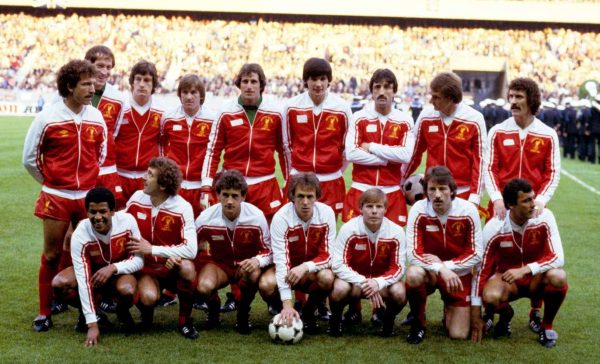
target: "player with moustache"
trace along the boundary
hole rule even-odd
[[[291,176],[287,191],[289,202],[282,207],[275,215],[271,224],[271,232],[273,256],[276,267],[276,282],[271,282],[272,289],[279,292],[277,299],[281,300],[282,306],[280,319],[282,323],[289,326],[296,319],[300,319],[300,313],[295,310],[292,299],[292,289],[301,291],[310,294],[301,311],[304,328],[304,332],[311,334],[318,333],[319,329],[314,311],[329,294],[333,286],[334,277],[331,267],[331,260],[329,250],[330,245],[335,241],[336,231],[336,222],[335,215],[331,207],[319,201],[321,194],[320,183],[317,176],[313,173],[299,173]]]
[[[536,206],[535,217],[540,215],[554,194],[559,184],[561,165],[559,140],[556,131],[552,128],[546,125],[535,116],[541,104],[541,93],[536,82],[528,78],[517,78],[510,82],[508,89],[508,99],[511,109],[512,117],[493,127],[488,134],[488,147],[485,154],[485,184],[490,200],[488,207],[489,216],[495,216],[502,220],[506,217],[506,210],[501,193],[506,183],[514,178],[522,178],[528,180],[534,188]],[[531,330],[537,333],[541,330],[541,313],[542,301],[532,298],[529,322]],[[487,318],[489,327],[492,323],[493,317],[490,313]]]
[[[141,270],[145,262],[141,256],[129,254],[126,250],[126,245],[129,240],[139,241],[141,237],[136,221],[131,215],[123,211],[116,211],[115,197],[109,189],[98,187],[89,191],[85,198],[88,219],[80,221],[71,238],[71,254],[73,266],[66,268],[55,276],[52,282],[53,289],[65,298],[69,297],[72,305],[79,308],[80,314],[76,329],[87,334],[83,345],[90,347],[99,344],[100,334],[97,301],[99,297],[106,298],[113,298],[117,300],[116,312],[124,332],[132,332],[135,326],[129,310],[132,305],[137,292],[137,280],[133,273]]]
[[[554,216],[548,208],[538,214],[535,188],[525,179],[512,179],[503,188],[503,200],[508,211],[504,219],[496,217],[489,221],[483,231],[483,240],[484,248],[481,264],[473,282],[472,298],[473,320],[472,340],[477,342],[482,339],[485,325],[481,315],[481,307],[485,306],[487,313],[498,313],[500,317],[493,330],[494,337],[511,336],[510,322],[514,312],[508,303],[522,297],[541,298],[544,302],[544,311],[538,336],[540,344],[548,348],[556,346],[558,335],[553,328],[553,322],[566,296],[568,288],[567,276],[564,270],[564,255],[560,236]]]
[[[139,272],[137,288],[139,295],[138,307],[141,311],[142,327],[147,329],[153,325],[154,308],[159,300],[163,289],[176,292],[179,298],[179,307],[178,330],[185,338],[196,339],[199,335],[192,322],[193,286],[196,273],[193,261],[197,253],[197,241],[194,226],[194,217],[191,205],[177,194],[182,179],[180,169],[174,161],[164,157],[157,157],[150,160],[144,179],[144,188],[134,193],[128,202],[126,211],[135,217],[142,236],[140,241],[130,240],[127,244],[128,252],[144,256],[144,268]]]
[[[480,218],[477,209],[472,203],[457,197],[457,185],[449,169],[444,166],[434,166],[427,171],[424,181],[424,188],[428,199],[417,201],[410,211],[407,227],[407,248],[410,265],[406,275],[406,285],[408,300],[411,307],[411,312],[416,313],[406,340],[411,344],[419,344],[424,340],[426,331],[425,315],[427,296],[439,289],[444,305],[444,317],[443,322],[448,336],[453,339],[468,339],[470,327],[470,294],[473,267],[480,262],[482,249]]]
[[[95,68],[90,62],[83,60],[73,60],[62,66],[57,74],[57,86],[60,94],[63,99],[50,105],[37,115],[29,128],[23,147],[23,166],[43,187],[35,206],[35,215],[42,219],[44,242],[38,279],[39,301],[39,313],[33,322],[32,327],[36,332],[48,331],[53,325],[51,317],[52,311],[51,307],[53,295],[51,281],[59,270],[64,241],[70,226],[76,226],[79,221],[87,216],[84,200],[87,192],[96,186],[99,170],[105,158],[107,133],[105,123],[100,112],[90,105],[95,91],[94,84]]]
[[[413,119],[409,114],[393,108],[393,99],[398,90],[398,82],[393,72],[388,69],[378,69],[373,74],[369,83],[369,87],[375,107],[366,107],[352,115],[346,139],[346,159],[353,163],[352,176],[352,185],[345,198],[343,220],[346,221],[360,214],[358,200],[363,191],[376,187],[385,192],[389,204],[386,213],[386,217],[400,226],[405,226],[407,218],[407,209],[404,195],[400,187],[402,176],[402,167],[411,160],[414,147],[414,137],[411,132],[413,125]]]
[[[237,309],[236,331],[244,335],[250,334],[252,327],[249,320],[250,306],[259,288],[263,297],[268,299],[272,297],[274,289],[270,283],[275,281],[275,270],[272,265],[273,259],[271,249],[270,234],[265,216],[259,208],[244,201],[249,188],[242,174],[236,170],[226,170],[221,173],[216,182],[215,188],[219,202],[203,211],[196,220],[197,238],[201,246],[207,248],[207,254],[198,254],[196,261],[198,272],[196,290],[201,300],[208,304],[208,316],[206,328],[210,329],[220,325],[220,303],[217,291],[231,283],[239,286],[241,295]],[[265,292],[266,287],[272,292]]]

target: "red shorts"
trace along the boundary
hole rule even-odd
[[[121,186],[121,180],[118,174],[116,172],[108,174],[99,175],[97,180],[96,187],[104,187],[110,190],[113,194],[115,198],[116,205],[116,209],[119,210],[125,208],[127,200],[123,194],[123,189]]]
[[[404,195],[401,190],[399,190],[386,194],[388,201],[388,207],[385,216],[393,222],[401,226],[405,226],[407,222],[407,209]],[[351,187],[346,196],[343,210],[342,219],[345,223],[354,217],[361,215],[361,212],[358,203],[359,199],[363,192]]]
[[[446,289],[443,281],[439,275],[437,275],[437,281],[436,285],[440,292],[442,300],[445,305],[456,307],[470,307],[471,304],[470,299],[472,275],[470,273],[460,277],[463,287],[463,291],[449,292]]]
[[[245,201],[254,205],[263,211],[268,222],[282,205],[283,197],[276,178],[274,178],[252,185],[248,185],[248,190]]]
[[[34,215],[42,219],[47,219],[45,218],[68,222],[74,222],[76,223],[83,219],[87,218],[87,211],[85,207],[85,198],[77,199],[69,199],[51,194],[41,191],[35,205]]]
[[[324,181],[320,182],[321,196],[318,201],[327,205],[333,209],[336,215],[343,211],[345,194],[346,194],[345,183],[343,177],[338,177],[340,178],[334,180],[328,181]],[[290,201],[287,197],[287,193],[289,184],[289,179],[285,186],[283,194],[284,194],[285,201]]]
[[[122,189],[123,198],[127,201],[135,192],[144,188],[144,178],[131,178],[125,177],[120,175],[120,182]]]

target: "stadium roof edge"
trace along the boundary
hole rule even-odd
[[[304,0],[300,2],[285,0],[256,0],[251,2],[243,0],[229,0],[225,2],[219,2],[203,0],[194,1],[172,0],[167,2],[159,0],[104,0],[100,3],[83,0],[6,0],[0,2],[4,6],[38,6],[43,7],[52,6],[87,9],[104,9],[177,11],[262,14],[347,16],[354,17],[414,18],[431,19],[495,21],[591,24],[600,24],[600,1],[544,1],[526,0],[522,1],[506,0],[455,0],[451,1],[435,0],[422,1],[406,0],[371,0],[367,2],[358,2],[343,0]]]

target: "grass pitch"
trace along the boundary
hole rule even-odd
[[[221,329],[201,333],[201,338],[193,342],[182,338],[176,331],[177,307],[156,309],[156,326],[153,331],[127,337],[117,332],[103,331],[100,346],[90,349],[83,348],[84,335],[72,330],[78,316],[75,309],[54,317],[54,328],[46,333],[35,333],[30,329],[31,321],[37,313],[37,275],[42,244],[41,222],[32,213],[40,187],[26,172],[21,164],[22,145],[31,118],[1,117],[2,135],[0,139],[0,200],[4,208],[0,213],[0,298],[0,363],[76,363],[85,361],[97,363],[133,363],[222,362],[429,362],[459,363],[476,362],[513,363],[532,362],[600,362],[600,355],[597,348],[600,329],[598,310],[600,306],[600,281],[597,277],[600,242],[598,211],[600,206],[600,198],[563,175],[559,188],[549,206],[555,214],[561,234],[570,288],[565,302],[556,319],[555,328],[560,336],[557,348],[547,349],[537,344],[537,336],[527,328],[528,300],[519,300],[514,305],[516,314],[513,320],[513,337],[502,340],[485,339],[482,344],[449,340],[443,334],[441,305],[438,294],[431,296],[428,302],[428,331],[426,340],[419,346],[407,345],[404,339],[408,328],[397,326],[399,335],[389,339],[380,339],[368,321],[370,307],[363,302],[363,324],[346,331],[341,339],[327,337],[323,323],[321,335],[305,337],[299,344],[292,346],[275,345],[270,342],[267,331],[269,319],[265,305],[258,297],[254,302],[252,314],[254,329],[250,336],[241,336],[234,331],[235,313],[221,315],[224,321]],[[600,189],[600,166],[563,159],[563,167],[593,188]],[[199,328],[205,317],[204,312],[194,311],[194,318]],[[399,316],[397,322],[406,315],[406,307]]]

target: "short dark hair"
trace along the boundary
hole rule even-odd
[[[426,195],[427,193],[427,187],[430,181],[436,183],[449,186],[451,193],[451,200],[455,199],[457,192],[457,185],[449,169],[445,166],[433,166],[427,170],[426,174],[423,180],[423,187]]]
[[[372,203],[384,200],[384,206],[387,207],[388,205],[388,200],[386,195],[381,189],[377,188],[370,188],[363,192],[360,197],[358,203],[360,208],[362,208],[364,204],[368,203]]]
[[[264,72],[262,68],[259,64],[255,63],[247,63],[242,66],[235,78],[234,83],[239,89],[241,85],[241,80],[243,76],[251,75],[251,73],[255,73],[259,76],[260,89],[261,95],[264,90],[266,86],[266,77]]]
[[[315,191],[316,197],[318,200],[321,196],[321,192],[320,183],[315,173],[311,172],[306,173],[300,173],[291,176],[290,181],[288,187],[287,196],[290,201],[293,201],[295,196],[296,188],[300,187],[304,189],[314,189]]]
[[[151,92],[153,94],[159,85],[158,75],[157,70],[154,63],[143,60],[134,65],[130,72],[129,81],[130,86],[133,88],[134,79],[136,75],[145,75],[147,74],[152,76],[152,84],[153,84]]]
[[[157,182],[160,187],[163,187],[165,192],[170,196],[176,195],[180,187],[182,179],[182,174],[176,162],[171,159],[164,157],[153,157],[149,163],[149,167],[156,169],[158,173]]]
[[[518,199],[518,195],[519,191],[524,193],[528,193],[533,191],[533,187],[527,179],[516,178],[509,181],[504,187],[502,193],[503,200],[506,210],[513,206],[517,205]]]
[[[435,76],[430,84],[431,91],[440,92],[443,97],[451,99],[456,105],[461,102],[463,97],[462,90],[462,81],[460,77],[455,73],[451,72],[442,72]]]
[[[65,98],[72,94],[70,89],[74,89],[77,85],[83,76],[93,77],[95,75],[96,69],[93,64],[86,60],[71,60],[60,68],[57,75],[57,86],[60,96]]]
[[[108,203],[110,211],[114,211],[116,207],[115,197],[111,191],[106,188],[102,187],[97,187],[90,190],[86,195],[85,200],[85,204],[86,210],[89,210],[90,204],[93,203],[99,204],[104,202]]]
[[[307,87],[307,81],[311,78],[313,78],[325,75],[330,83],[332,80],[332,70],[331,66],[327,60],[320,58],[313,57],[308,59],[305,63],[303,67],[303,73],[302,78],[304,82],[305,87]]]
[[[373,83],[379,83],[385,81],[392,83],[394,93],[398,92],[398,83],[397,79],[395,75],[391,70],[386,68],[387,69],[377,69],[373,74],[370,80],[369,85],[369,90],[372,94],[373,88]]]
[[[206,93],[204,84],[203,83],[199,76],[192,74],[188,74],[183,76],[180,81],[178,85],[177,94],[178,97],[181,97],[181,93],[183,90],[195,88],[199,91],[201,98],[200,105],[204,103]]]
[[[509,83],[508,89],[518,91],[524,91],[526,95],[527,103],[531,113],[534,115],[536,115],[538,111],[541,104],[541,95],[540,90],[536,82],[529,78],[516,78]]]
[[[242,197],[246,196],[248,190],[248,186],[243,176],[239,171],[235,170],[225,170],[221,172],[221,173],[215,185],[215,189],[218,195],[223,189],[229,189],[240,190]]]
[[[109,47],[102,45],[96,45],[87,50],[85,54],[84,58],[94,64],[97,59],[100,55],[102,56],[106,56],[110,58],[112,62],[112,67],[116,66],[115,65],[115,58],[113,53]]]

